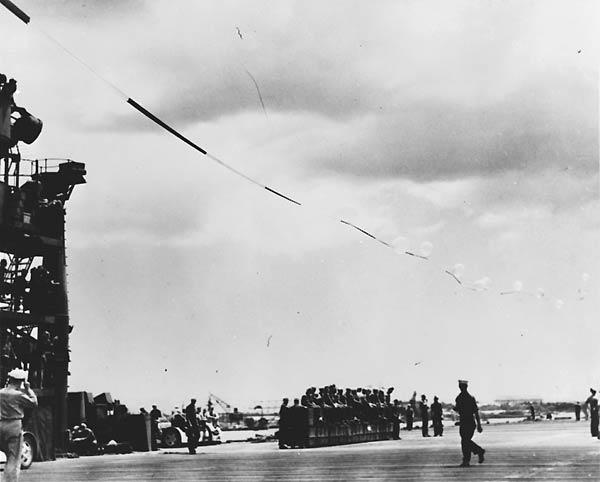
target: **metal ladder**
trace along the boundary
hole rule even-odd
[[[9,265],[4,274],[3,282],[5,287],[10,286],[11,288],[20,274],[26,276],[32,264],[34,257],[28,257],[22,258],[15,255],[9,254]],[[8,308],[12,311],[18,311],[18,308],[15,303],[11,293],[3,295],[2,301],[8,304]]]

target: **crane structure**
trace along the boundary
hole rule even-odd
[[[210,405],[208,406],[213,405],[213,400],[218,404],[225,413],[230,413],[232,410],[232,406],[219,397],[214,394],[209,392],[209,396],[207,404]]]

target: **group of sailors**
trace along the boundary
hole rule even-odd
[[[416,399],[416,391],[406,405],[397,399],[392,399],[393,387],[387,389],[357,388],[337,388],[335,384],[319,388],[309,387],[300,399],[296,398],[290,406],[288,398],[284,398],[279,412],[280,422],[279,444],[281,448],[306,446],[308,426],[325,426],[365,422],[371,424],[390,421],[393,425],[393,439],[399,439],[400,424],[404,421],[407,430],[412,430],[415,419],[420,418],[423,437],[429,437],[429,421],[433,422],[433,436],[443,436],[443,415],[442,405],[436,395],[430,407],[426,396],[422,395],[418,405]]]
[[[69,452],[78,454],[79,455],[94,455],[98,454],[98,444],[96,436],[91,428],[88,427],[87,424],[82,422],[82,423],[73,427],[69,432]]]
[[[16,367],[29,371],[29,380],[35,388],[47,388],[53,386],[55,368],[57,360],[59,343],[58,338],[49,331],[45,329],[38,328],[37,338],[30,333],[22,331],[8,329],[2,333],[0,341],[0,379],[5,380],[8,372]]]
[[[43,265],[35,266],[29,270],[18,270],[17,273],[10,273],[6,257],[0,260],[0,302],[8,306],[11,311],[20,312],[29,312],[32,314],[47,314],[55,312],[57,301],[57,288],[60,284],[53,279],[49,271]]]
[[[159,441],[161,437],[159,426],[159,421],[162,417],[162,413],[160,409],[158,409],[157,405],[152,405],[152,410],[148,413],[146,409],[143,407],[140,408],[140,414],[149,416],[151,425],[151,449],[156,450]]]
[[[183,414],[177,411],[173,414],[171,422],[173,427],[178,427],[186,433],[188,450],[190,454],[195,454],[197,446],[199,445],[200,440],[209,444],[214,442],[220,432],[218,421],[218,417],[210,400],[205,408],[197,407],[196,404],[197,400],[192,398],[186,407]]]
[[[34,142],[40,134],[42,127],[42,122],[38,119],[34,117],[23,107],[17,106],[14,100],[14,95],[17,91],[17,81],[11,77],[10,79],[4,74],[0,72],[0,158],[6,157],[11,149],[16,146],[18,142],[23,141],[28,144]]]

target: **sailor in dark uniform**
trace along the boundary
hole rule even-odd
[[[589,406],[590,413],[591,429],[591,437],[599,437],[599,405],[598,400],[596,397],[597,390],[590,388],[590,392],[591,394],[585,402],[585,406]]]
[[[187,426],[187,433],[186,433],[188,440],[187,442],[189,454],[196,454],[196,449],[198,444],[199,438],[199,426],[196,413],[196,399],[192,397],[190,405],[186,406],[185,411]]]
[[[411,431],[412,431],[413,426],[413,422],[414,412],[411,405],[409,404],[406,408],[405,416],[406,420],[406,430]]]
[[[290,433],[290,422],[289,418],[290,416],[288,404],[290,399],[286,398],[283,398],[279,413],[279,426],[278,441],[280,449],[284,449],[289,448],[288,442],[291,438]]]
[[[470,464],[471,454],[477,454],[479,463],[483,463],[485,450],[471,440],[476,428],[479,433],[483,432],[479,416],[478,407],[475,398],[467,392],[468,381],[464,380],[459,380],[458,385],[461,392],[456,398],[456,404],[453,410],[457,411],[460,417],[460,427],[461,445],[463,457],[460,467],[468,467]]]
[[[422,437],[430,437],[428,430],[429,422],[429,408],[427,399],[425,395],[423,394],[419,403],[419,409],[422,422]]]
[[[437,396],[434,396],[434,401],[431,405],[430,410],[434,433],[434,437],[437,436],[443,436],[443,408]]]

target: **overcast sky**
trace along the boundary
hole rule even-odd
[[[195,396],[203,402],[209,391],[238,407],[301,394],[309,386],[395,386],[399,398],[407,400],[414,390],[450,402],[455,396],[457,378],[471,379],[471,391],[484,402],[508,395],[582,401],[590,386],[598,387],[599,292],[598,33],[599,5],[596,1],[201,1],[143,1],[21,0],[16,3],[33,18],[27,27],[5,10],[0,13],[2,71],[20,83],[16,100],[45,122],[39,141],[21,147],[24,158],[65,157],[86,163],[88,184],[77,187],[67,206],[68,280],[72,325],[71,389],[111,393],[134,409],[156,403],[166,410]],[[301,208],[261,189],[178,141],[126,104],[128,95],[230,166],[302,203]],[[429,261],[401,254],[339,222],[342,217],[381,239],[420,254],[423,243],[432,246]],[[41,33],[46,32],[97,72],[97,76]],[[461,285],[446,272],[456,266]]]

